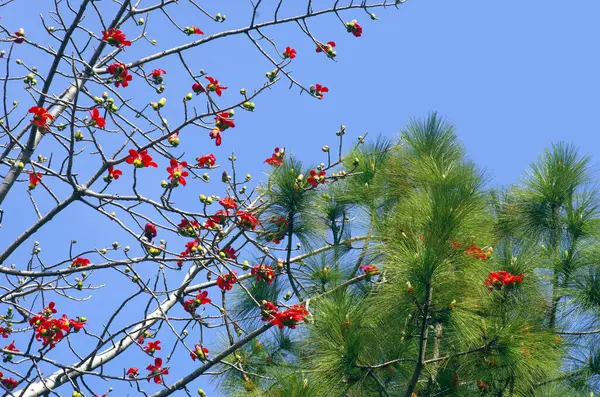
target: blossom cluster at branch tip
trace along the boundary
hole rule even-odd
[[[235,127],[235,123],[232,119],[234,114],[234,110],[232,109],[227,112],[222,112],[217,114],[215,118],[215,126],[209,134],[210,138],[215,140],[216,146],[220,146],[222,142],[222,138],[221,133],[227,129]]]
[[[197,359],[201,361],[205,361],[208,357],[209,350],[201,345],[202,344],[195,344],[193,353],[190,353],[190,356],[195,362]]]
[[[313,188],[317,187],[320,182],[320,184],[324,184],[326,183],[326,179],[325,178],[326,173],[325,171],[321,171],[311,170],[307,179],[307,181]]]
[[[317,46],[315,51],[318,53],[322,52],[326,53],[329,57],[334,58],[337,54],[337,52],[333,49],[336,47],[336,43],[334,41],[330,41],[325,44],[317,42]]]
[[[192,27],[186,26],[183,30],[184,33],[189,36],[195,34],[203,35],[205,33],[197,27],[195,26],[190,26]]]
[[[107,71],[111,76],[110,80],[114,82],[115,87],[128,87],[130,81],[132,81],[132,76],[129,72],[125,64],[121,63],[114,63],[107,67]]]
[[[86,326],[87,319],[83,317],[79,317],[76,319],[69,319],[66,314],[63,314],[61,318],[53,318],[53,315],[57,313],[57,310],[54,302],[50,302],[41,312],[29,319],[29,324],[34,328],[36,340],[41,341],[44,346],[50,346],[51,349],[67,335],[72,332],[77,332]]]
[[[162,376],[170,374],[168,368],[162,368],[163,362],[161,358],[157,357],[153,364],[148,365],[146,369],[150,372],[148,382],[152,379],[156,384],[163,384]]]
[[[284,50],[283,57],[286,59],[292,59],[296,58],[297,51],[289,46],[288,46],[285,51]]]
[[[512,287],[522,283],[525,276],[524,272],[518,275],[514,275],[511,273],[503,270],[496,272],[490,272],[487,278],[484,282],[484,284],[491,291],[495,289],[500,290],[504,287]]]
[[[184,301],[184,310],[189,313],[195,313],[196,309],[201,305],[205,305],[212,302],[210,298],[208,298],[208,291],[202,291],[193,298],[188,299]]]
[[[188,167],[188,163],[185,161],[180,162],[173,158],[170,161],[170,166],[166,169],[169,174],[168,179],[170,179],[173,186],[177,186],[180,184],[184,186],[188,183],[185,178],[189,175],[189,172],[184,169]]]
[[[158,85],[162,84],[164,80],[163,75],[166,74],[166,71],[162,69],[153,69],[155,70],[151,71],[148,77],[152,78],[153,83],[157,85]]]
[[[224,275],[220,275],[217,279],[216,283],[217,287],[221,289],[223,291],[230,291],[235,283],[237,283],[237,275],[235,271],[230,271],[229,273]]]
[[[267,158],[264,162],[268,164],[276,167],[280,166],[284,164],[285,152],[283,148],[275,147],[274,152],[271,156],[271,157]]]
[[[102,40],[112,46],[122,48],[126,46],[130,46],[132,41],[127,40],[125,34],[121,30],[112,28],[106,31],[102,31],[103,36]]]
[[[101,117],[100,114],[99,110],[97,108],[93,108],[93,109],[89,111],[91,119],[90,124],[90,126],[96,126],[99,128],[104,128],[106,124],[106,122],[105,118]]]
[[[308,315],[308,311],[304,305],[300,304],[296,304],[283,311],[279,311],[279,308],[272,303],[267,301],[262,301],[261,321],[268,321],[273,325],[278,326],[280,330],[286,327],[291,329],[295,329],[297,324],[303,322]]]
[[[206,154],[196,159],[199,166],[203,168],[210,168],[216,165],[216,157],[212,154]]]
[[[323,99],[324,95],[322,94],[329,92],[329,88],[320,84],[315,84],[317,85],[312,85],[309,87],[310,93],[319,99]]]
[[[251,271],[251,275],[255,276],[257,282],[260,281],[266,282],[268,286],[274,281],[276,277],[274,272],[271,266],[261,264],[253,267]]]
[[[49,124],[54,118],[46,109],[42,107],[35,106],[30,108],[28,112],[33,114],[33,121],[32,119],[33,124],[37,126],[42,129],[47,128]]]
[[[89,265],[91,263],[89,259],[83,257],[79,257],[72,261],[71,267],[78,268],[85,267]]]
[[[37,173],[33,171],[29,171],[29,182],[28,189],[31,190],[35,189],[37,186],[41,181],[42,175],[41,173]]]
[[[361,37],[362,35],[362,30],[363,32],[362,26],[355,20],[353,20],[349,22],[344,23],[348,32],[353,34],[356,37]]]
[[[133,165],[137,168],[154,167],[158,167],[158,165],[153,161],[152,156],[148,154],[148,150],[146,149],[139,151],[132,149],[129,152],[129,156],[126,160],[127,163]]]

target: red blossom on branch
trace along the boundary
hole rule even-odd
[[[203,348],[201,344],[196,344],[192,353],[190,353],[190,357],[195,361],[197,359],[201,361],[205,361],[207,359],[209,351],[207,348]]]
[[[161,347],[159,346],[161,342],[160,340],[157,340],[153,342],[148,342],[148,344],[144,347],[144,351],[149,354],[152,355],[157,351],[161,350]]]
[[[163,375],[168,375],[170,371],[166,368],[162,367],[163,362],[161,358],[156,358],[153,364],[148,365],[147,370],[150,371],[148,383],[152,377],[154,383],[159,384],[163,383],[162,379]]]
[[[273,154],[263,162],[273,166],[280,166],[284,164],[284,160],[285,154],[284,149],[280,149],[279,147],[276,147]]]
[[[157,235],[157,230],[156,226],[150,223],[147,223],[144,228],[144,235],[150,243]]]
[[[194,313],[199,306],[202,305],[208,304],[212,302],[210,298],[208,298],[208,291],[203,291],[198,293],[195,298],[187,299],[189,300],[184,301],[184,310],[189,313]]]
[[[283,57],[287,59],[293,59],[296,57],[297,51],[289,46],[288,46],[283,54]]]
[[[262,264],[253,267],[251,274],[256,277],[256,281],[263,281],[270,285],[276,277],[274,272],[270,266]]]
[[[227,89],[227,87],[223,86],[220,85],[218,80],[212,77],[209,76],[205,78],[209,81],[209,83],[206,88],[208,91],[215,92],[218,96],[222,96],[222,91]]]
[[[1,380],[1,383],[4,388],[8,390],[12,390],[18,386],[18,381],[10,377],[9,377]]]
[[[35,106],[30,108],[28,112],[34,114],[32,122],[37,126],[41,128],[46,128],[52,119],[53,121],[53,116],[49,113],[48,113],[46,109],[42,107]]]
[[[325,52],[329,57],[333,57],[332,58],[336,56],[336,51],[332,48],[336,48],[336,44],[334,41],[330,41],[325,44],[319,43],[317,43],[316,51],[318,53]]]
[[[18,31],[14,32],[14,36],[17,38],[14,39],[14,43],[19,44],[23,43],[26,36],[25,37],[25,32],[23,28],[20,28]]]
[[[105,176],[105,181],[108,182],[109,182],[114,179],[119,179],[119,177],[123,174],[122,171],[115,169],[114,166],[110,166],[107,170],[108,174],[106,178]]]
[[[229,209],[233,209],[237,208],[237,204],[232,197],[225,197],[219,201],[219,204],[223,206],[224,208]]]
[[[132,367],[127,370],[126,375],[129,377],[127,378],[133,379],[137,378],[139,376],[139,372],[138,368],[134,367]]]
[[[198,165],[203,168],[209,168],[213,167],[216,163],[216,157],[212,154],[207,154],[197,158]]]
[[[41,181],[42,175],[41,173],[36,173],[32,171],[29,171],[29,184],[28,186],[29,190],[34,190]]]
[[[361,25],[355,20],[352,21],[344,23],[348,32],[353,34],[356,37],[361,37],[362,33],[363,30]]]
[[[127,40],[125,34],[121,30],[112,28],[106,31],[102,31],[103,36],[102,40],[112,46],[121,48],[125,46],[130,46],[132,41]]]
[[[197,236],[198,232],[200,228],[198,221],[194,220],[189,221],[185,219],[182,219],[180,223],[178,225],[179,233],[184,236],[193,237]]]
[[[154,69],[148,76],[148,77],[152,78],[154,84],[162,84],[164,80],[165,79],[161,76],[167,73],[166,72],[166,71],[162,69]]]
[[[241,226],[247,229],[255,230],[256,226],[260,224],[260,221],[252,214],[248,212],[244,211],[237,211],[236,214],[238,217],[239,222]]]
[[[100,115],[100,111],[96,108],[94,108],[88,112],[90,112],[91,121],[90,124],[92,126],[96,126],[99,128],[104,128],[106,124],[106,120],[102,117]]]
[[[189,36],[193,34],[198,34],[202,35],[205,33],[197,27],[195,26],[191,26],[193,27],[185,27],[183,30],[183,32]]]
[[[180,184],[184,186],[187,184],[185,177],[189,176],[189,172],[184,169],[188,167],[188,163],[186,161],[180,162],[173,158],[170,161],[170,166],[166,169],[169,174],[168,179],[171,179],[174,185],[176,186]]]
[[[152,167],[159,167],[156,163],[152,161],[152,157],[148,153],[147,148],[139,152],[133,149],[129,150],[129,156],[126,160],[127,163],[133,165],[137,168]]]
[[[89,265],[91,263],[89,259],[81,257],[79,257],[72,261],[72,265],[71,266],[76,268],[85,267]]]
[[[235,271],[232,271],[228,273],[229,274],[219,276],[216,281],[216,285],[223,291],[230,291],[235,283],[237,282],[237,275]]]
[[[323,86],[320,84],[315,84],[317,85],[312,85],[309,87],[311,94],[312,94],[319,99],[323,99],[323,93],[325,93],[329,92],[329,91],[328,87]]]
[[[504,287],[511,287],[521,283],[525,276],[523,272],[519,275],[514,275],[511,273],[503,270],[496,272],[491,272],[488,276],[484,283],[488,288],[491,292],[494,289],[500,290]]]
[[[180,141],[179,136],[178,138],[179,132],[175,132],[168,137],[168,141],[173,147],[177,147],[179,145]]]
[[[130,75],[128,70],[125,64],[121,63],[113,63],[107,68],[107,72],[111,75],[115,85],[117,88],[121,86],[128,87],[129,81],[133,80],[132,79],[132,75]]]
[[[325,179],[326,172],[325,171],[321,171],[317,172],[316,170],[312,170],[310,171],[310,175],[307,179],[307,182],[312,185],[313,188],[318,186],[319,183],[324,184],[325,184],[326,180]]]
[[[297,304],[284,311],[275,313],[273,314],[274,318],[271,320],[271,324],[278,326],[281,330],[282,328],[287,327],[291,329],[295,329],[297,324],[304,321],[305,318],[308,314],[306,307],[300,304]]]
[[[363,265],[359,267],[359,269],[369,276],[376,275],[380,273],[379,269],[376,266],[372,265]]]

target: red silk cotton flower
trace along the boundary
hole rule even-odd
[[[325,177],[326,173],[327,172],[323,171],[318,172],[314,170],[310,170],[310,175],[307,179],[307,182],[312,185],[313,188],[318,186],[319,183],[324,184],[325,184]]]
[[[237,203],[230,197],[225,197],[219,201],[219,204],[223,206],[224,208],[229,209],[233,209],[237,208]]]
[[[189,176],[189,172],[184,170],[184,169],[188,167],[188,163],[186,161],[180,162],[175,159],[170,159],[170,166],[166,169],[169,174],[168,178],[172,180],[172,183],[176,186],[181,183],[184,187],[187,183],[185,177]]]
[[[336,51],[332,48],[336,48],[336,44],[334,41],[330,41],[325,44],[319,43],[318,43],[315,51],[318,53],[322,52],[326,53],[329,57],[333,57],[332,58],[336,56]]]
[[[190,357],[194,360],[199,359],[200,361],[204,361],[207,359],[209,351],[207,348],[203,348],[201,344],[196,344],[192,353],[190,353]]]
[[[271,320],[271,324],[276,325],[281,329],[287,327],[291,329],[295,329],[297,324],[303,321],[308,314],[306,307],[300,304],[297,304],[282,312],[271,313],[275,317]]]
[[[215,118],[216,123],[215,124],[215,128],[213,128],[209,134],[210,138],[215,140],[216,146],[220,146],[222,142],[221,132],[225,131],[229,128],[235,128],[235,122],[231,118],[234,114],[233,109],[229,111],[217,114]]]
[[[12,390],[18,386],[18,381],[17,381],[14,379],[9,377],[7,378],[3,378],[1,381],[2,386],[9,391]]]
[[[127,163],[133,165],[137,168],[152,167],[159,167],[156,163],[152,161],[152,157],[148,154],[148,150],[146,149],[139,152],[133,149],[129,150],[129,156],[126,160]]]
[[[209,83],[206,88],[208,91],[215,92],[218,96],[222,96],[222,91],[227,89],[227,87],[223,86],[220,85],[218,80],[217,80],[212,77],[206,77],[206,78],[209,82]]]
[[[162,341],[158,340],[154,342],[148,342],[148,344],[144,347],[144,351],[152,356],[156,351],[161,350],[161,347],[159,346],[161,342]]]
[[[197,34],[203,35],[205,33],[197,27],[196,26],[188,27],[186,26],[183,30],[184,33],[188,35]]]
[[[193,298],[184,301],[184,310],[189,313],[194,313],[199,306],[202,305],[208,304],[212,302],[210,298],[208,298],[208,291],[202,291]]]
[[[376,275],[380,273],[379,269],[375,266],[373,265],[363,265],[358,268],[361,270],[366,274],[369,276]]]
[[[156,358],[154,364],[150,364],[146,369],[150,372],[148,380],[148,383],[152,377],[154,383],[159,384],[163,384],[162,377],[164,375],[168,375],[169,373],[168,369],[162,367],[163,362],[161,358]]]
[[[19,44],[23,43],[26,36],[23,28],[20,28],[18,31],[14,32],[14,36],[17,38],[14,39],[14,43]]]
[[[81,257],[79,257],[72,261],[71,267],[79,268],[81,267],[85,267],[89,265],[91,263],[89,259]]]
[[[102,40],[106,42],[110,45],[115,47],[119,47],[121,48],[125,46],[131,46],[131,41],[126,40],[126,36],[121,30],[115,29],[110,29],[107,31],[102,31],[103,36]]]
[[[148,76],[148,77],[152,78],[154,84],[162,84],[164,80],[165,79],[161,76],[167,73],[166,72],[166,71],[162,69],[154,69]]]
[[[509,272],[502,270],[503,271],[493,272],[489,273],[488,278],[483,282],[491,292],[493,289],[500,290],[504,287],[512,287],[518,284],[521,284],[525,276],[523,272],[519,275],[514,275]]]
[[[244,211],[237,211],[236,214],[238,217],[239,222],[241,226],[248,229],[255,230],[256,226],[261,223],[260,222],[254,215],[248,212]]]
[[[122,171],[116,169],[112,166],[109,166],[107,170],[108,174],[107,177],[108,180],[105,179],[107,182],[113,179],[119,179],[119,177],[123,174]]]
[[[144,228],[144,235],[150,243],[157,235],[157,230],[156,226],[150,223],[147,223]]]
[[[41,173],[36,173],[32,171],[29,171],[29,180],[30,182],[28,188],[30,190],[34,190],[41,181],[42,175]]]
[[[90,124],[92,126],[96,126],[99,128],[104,128],[106,124],[106,122],[104,118],[100,116],[100,111],[96,108],[94,108],[88,112],[90,112],[91,121]]]
[[[274,152],[271,157],[267,158],[264,162],[270,165],[275,166],[279,166],[283,165],[284,161],[285,154],[284,149],[280,149],[279,147],[274,148]]]
[[[270,285],[276,277],[271,267],[263,264],[261,264],[253,267],[251,274],[256,277],[256,281],[263,281]]]
[[[198,165],[203,168],[209,168],[213,167],[216,163],[216,157],[212,154],[207,154],[197,158]]]
[[[50,113],[49,114],[45,108],[35,106],[30,108],[28,112],[34,114],[32,122],[37,126],[41,128],[46,128],[52,119],[53,121],[53,117]]]
[[[230,291],[235,283],[237,282],[237,275],[235,271],[232,271],[225,275],[221,275],[217,278],[216,285],[223,291]]]
[[[134,379],[138,377],[139,376],[139,372],[138,368],[134,367],[130,367],[126,373],[129,379]]]
[[[346,28],[349,33],[351,33],[356,37],[361,37],[362,33],[362,26],[355,20],[353,20],[353,21],[345,23]]]
[[[323,99],[323,93],[325,93],[329,92],[329,91],[328,87],[322,86],[321,84],[317,84],[315,85],[311,85],[310,88],[310,93],[319,99]]]
[[[283,54],[283,57],[287,59],[294,59],[296,56],[297,51],[289,46],[288,46]]]
[[[121,86],[128,87],[128,83],[132,80],[132,76],[129,73],[127,68],[125,64],[121,63],[114,63],[107,68],[107,72],[111,75],[114,82],[116,88]]]

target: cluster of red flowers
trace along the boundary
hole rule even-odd
[[[316,170],[312,170],[310,171],[310,175],[307,179],[307,182],[312,185],[313,188],[318,186],[319,183],[324,184],[325,184],[326,180],[325,178],[326,172],[324,171],[317,172]]]
[[[278,307],[267,301],[263,301],[262,308],[262,321],[270,321],[271,324],[277,326],[281,329],[287,327],[291,329],[295,329],[297,324],[303,321],[308,314],[308,311],[304,305],[296,304],[285,310],[280,312]]]
[[[185,177],[189,176],[189,172],[184,170],[184,169],[188,167],[188,163],[185,161],[180,162],[173,158],[170,161],[170,166],[166,169],[169,174],[168,179],[171,179],[174,186],[181,184],[184,186],[187,184]]]
[[[219,201],[219,204],[223,206],[224,208],[229,209],[235,209],[237,208],[237,204],[232,197],[225,197]]]
[[[226,291],[230,291],[235,283],[237,282],[237,275],[235,271],[232,271],[228,273],[229,274],[219,276],[216,281],[216,284],[221,290]]]
[[[206,229],[215,229],[219,227],[219,225],[223,225],[227,220],[227,219],[230,215],[229,210],[219,210],[204,223],[203,226]]]
[[[152,377],[154,383],[159,384],[163,383],[162,379],[163,375],[168,375],[169,373],[168,368],[163,368],[162,366],[163,362],[162,359],[157,357],[155,360],[154,364],[148,365],[146,369],[150,372],[148,380],[148,383]],[[132,368],[130,369],[136,369]]]
[[[0,336],[3,338],[8,338],[12,332],[12,328],[10,325],[5,327],[4,326],[0,326]]]
[[[283,54],[283,57],[286,59],[293,59],[296,57],[297,51],[289,46],[288,46]]]
[[[135,367],[130,367],[126,373],[126,375],[129,377],[127,378],[133,379],[137,378],[139,375],[139,369]]]
[[[14,37],[15,35],[16,39],[14,39],[14,43],[19,44],[23,43],[26,36],[25,37],[25,32],[23,28],[20,28],[18,31],[14,32]]]
[[[122,175],[122,171],[116,169],[112,166],[109,166],[107,170],[108,173],[107,180],[105,181],[109,182],[113,180],[114,179],[120,179],[118,178]]]
[[[0,372],[0,382],[4,388],[10,391],[11,390],[15,389],[18,385],[18,381],[10,377],[4,378],[3,374],[4,373]]]
[[[264,281],[269,285],[275,280],[276,276],[271,266],[261,264],[253,267],[251,274],[256,277],[256,281]]]
[[[13,358],[13,353],[18,353],[21,351],[16,348],[15,341],[12,341],[10,344],[4,347],[4,350],[11,352],[12,352],[12,353],[6,353],[4,359],[5,362],[11,361],[14,357]]]
[[[476,259],[486,260],[490,258],[494,250],[489,246],[485,251],[473,243],[465,248],[465,253],[470,256]],[[450,243],[453,248],[462,248],[463,245],[455,241],[451,241]]]
[[[231,118],[234,114],[233,109],[227,112],[222,112],[218,114],[215,119],[216,124],[209,134],[210,138],[215,140],[216,146],[220,146],[222,142],[221,132],[225,131],[229,128],[235,128],[235,122]]]
[[[48,113],[46,109],[42,107],[35,106],[30,108],[28,112],[34,114],[32,122],[37,126],[41,128],[46,128],[52,119],[53,121],[53,116],[49,113]]]
[[[235,249],[231,247],[228,247],[224,249],[219,253],[225,258],[228,259],[232,259],[232,260],[236,259],[237,256],[236,255]]]
[[[345,25],[348,32],[351,33],[356,37],[361,37],[362,33],[363,30],[361,25],[355,20],[346,23]]]
[[[212,302],[210,298],[208,298],[208,291],[203,291],[198,293],[195,298],[191,298],[184,301],[184,310],[189,313],[194,313],[199,306],[202,305],[208,304]]]
[[[117,88],[121,86],[128,87],[129,81],[133,80],[132,79],[132,75],[130,75],[128,70],[125,64],[121,63],[114,63],[107,68],[107,72],[111,75],[115,85]]]
[[[483,284],[486,285],[491,292],[493,289],[500,290],[504,287],[511,287],[521,283],[525,276],[523,272],[519,275],[514,275],[509,272],[502,270],[503,271],[493,272],[489,273],[488,277]]]
[[[271,241],[276,244],[279,244],[283,238],[284,238],[288,231],[288,227],[289,223],[288,220],[280,216],[281,217],[271,219],[270,222],[276,226],[279,229],[271,234],[267,235],[267,241]]]
[[[280,149],[279,147],[274,148],[274,152],[271,157],[267,158],[264,162],[270,165],[275,166],[279,166],[283,165],[284,161],[285,154],[284,149]]]
[[[160,343],[162,342],[159,340],[157,340],[153,342],[148,342],[148,344],[143,348],[146,353],[150,355],[152,355],[157,351],[161,350]]]
[[[323,94],[329,92],[329,88],[320,84],[315,84],[317,85],[313,85],[309,86],[311,94],[318,98],[319,99],[323,99]]]
[[[192,353],[190,353],[190,357],[194,360],[198,359],[201,361],[203,361],[207,359],[209,351],[207,348],[203,348],[201,344],[196,344]]]
[[[153,83],[158,85],[163,83],[164,79],[162,76],[162,75],[166,74],[166,71],[162,69],[155,69],[147,76],[150,77],[151,77],[153,81]]]
[[[129,152],[129,156],[126,160],[127,163],[133,165],[137,168],[152,167],[159,167],[156,163],[152,161],[152,156],[149,155],[147,149],[138,152],[137,150],[131,149]]]
[[[83,257],[79,257],[72,261],[71,267],[79,268],[81,267],[85,267],[89,265],[91,263],[89,259]]]
[[[28,186],[29,190],[34,190],[41,181],[42,175],[41,173],[36,173],[32,171],[29,171],[29,184]]]
[[[213,167],[216,163],[216,157],[212,154],[207,154],[197,158],[198,165],[203,168],[209,168]]]
[[[316,51],[317,53],[324,52],[329,56],[331,57],[335,57],[336,55],[336,51],[332,49],[336,47],[336,43],[334,41],[330,41],[325,44],[319,43],[317,43]]]
[[[126,40],[126,36],[121,30],[115,29],[110,29],[107,31],[102,31],[103,36],[102,40],[106,42],[110,45],[115,47],[119,47],[121,48],[125,46],[131,46],[131,41]]]
[[[189,237],[195,237],[198,235],[198,231],[200,227],[199,223],[195,220],[187,221],[189,220],[183,219],[182,219],[180,223],[178,225],[178,230],[181,235]]]
[[[50,302],[48,306],[38,314],[29,319],[30,326],[34,327],[36,335],[35,336],[36,340],[41,341],[44,346],[48,345],[52,348],[68,334],[71,332],[77,332],[86,326],[86,318],[70,319],[64,314],[60,319],[52,318],[53,314],[57,313],[54,302]]]
[[[239,224],[243,227],[247,229],[255,230],[256,226],[260,224],[260,221],[252,214],[248,212],[244,211],[237,211],[236,214],[238,216]]]

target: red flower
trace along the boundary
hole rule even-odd
[[[8,390],[12,390],[18,386],[18,381],[14,380],[15,379],[8,377],[10,378],[5,378],[1,380],[1,384]]]
[[[285,157],[284,149],[280,149],[279,147],[274,148],[274,152],[271,157],[267,158],[264,162],[270,165],[275,166],[279,166],[283,165],[284,161],[284,155]]]
[[[115,85],[117,87],[121,86],[126,87],[128,86],[128,82],[132,80],[132,76],[129,73],[125,64],[121,63],[115,63],[110,65],[107,69],[108,73],[112,75],[112,79],[114,79]]]
[[[129,164],[133,164],[136,168],[153,167],[158,167],[156,163],[152,161],[152,157],[148,153],[147,148],[139,152],[133,149],[129,150],[129,156],[125,161]]]
[[[47,111],[45,108],[35,106],[30,108],[28,112],[34,114],[32,122],[37,126],[41,128],[46,128],[51,120],[53,120],[53,116],[49,113]]]
[[[198,234],[198,231],[200,227],[199,223],[195,220],[187,221],[189,220],[184,219],[183,218],[178,226],[179,230],[179,233],[185,236],[194,237]]]
[[[228,112],[223,112],[216,115],[215,119],[216,123],[214,127],[209,134],[210,138],[215,140],[216,146],[220,146],[222,142],[221,132],[225,131],[226,129],[235,127],[235,123],[231,118],[234,113],[232,109]]]
[[[30,323],[34,318],[37,325],[35,330],[36,334],[35,335],[36,340],[41,341],[44,346],[48,345],[52,348],[55,347],[56,343],[60,342],[70,330],[70,326],[68,318],[64,315],[59,319],[54,319],[42,317],[35,317],[30,319]]]
[[[109,180],[116,179],[114,180],[119,179],[119,177],[123,174],[122,171],[118,170],[116,170],[113,166],[109,166],[107,172],[108,170],[108,178]]]
[[[236,214],[242,227],[247,228],[253,230],[255,230],[256,226],[261,223],[260,222],[254,215],[248,212],[244,211],[237,211]]]
[[[263,264],[261,264],[253,267],[251,274],[256,277],[256,281],[263,281],[270,285],[276,277],[271,267]]]
[[[186,183],[185,177],[189,176],[189,172],[184,170],[184,169],[188,167],[188,163],[186,161],[180,162],[177,160],[172,158],[170,161],[170,166],[166,169],[169,174],[168,179],[172,179],[174,185],[177,186],[180,182],[184,187]]]
[[[70,266],[77,268],[81,267],[85,267],[89,265],[91,263],[89,259],[81,257],[79,257],[72,261],[72,265]]]
[[[207,359],[209,351],[207,348],[203,348],[201,344],[196,344],[195,347],[194,352],[191,353],[190,356],[194,361],[197,359],[203,361]]]
[[[130,367],[132,368],[129,368],[126,374],[130,379],[134,379],[138,377],[139,376],[139,372],[138,368],[134,367]]]
[[[310,90],[311,94],[312,94],[319,99],[323,99],[323,93],[325,93],[329,92],[329,91],[328,87],[323,86],[320,84],[315,84],[317,85],[312,85],[310,86]]]
[[[348,32],[353,34],[356,37],[361,37],[362,33],[362,26],[355,20],[354,20],[350,22],[346,22],[346,28]]]
[[[282,312],[273,313],[274,319],[271,320],[271,324],[276,325],[281,329],[287,327],[291,329],[295,329],[297,324],[303,321],[308,314],[307,309],[302,304],[297,304]]]
[[[465,253],[470,256],[476,259],[480,259],[485,260],[487,259],[487,256],[485,252],[474,244],[472,244],[465,248]]]
[[[202,305],[208,304],[212,302],[210,298],[208,298],[208,291],[203,291],[198,293],[195,298],[186,300],[184,303],[184,310],[189,313],[194,313],[199,306]]]
[[[155,384],[162,384],[162,376],[164,375],[168,375],[169,373],[168,369],[162,367],[162,359],[160,358],[156,358],[153,366],[151,363],[146,369],[150,372],[149,376],[153,378]],[[150,378],[148,378],[148,383],[150,380]]]
[[[55,302],[49,302],[49,303],[40,314],[44,315],[45,317],[49,317],[53,314],[55,314],[57,313],[57,309],[55,307]]]
[[[162,84],[164,79],[162,76],[162,75],[166,74],[166,71],[162,69],[155,69],[147,76],[152,78],[154,84]]]
[[[503,271],[493,272],[489,273],[488,278],[483,282],[488,288],[491,292],[494,289],[501,290],[503,286],[510,287],[520,284],[525,276],[523,272],[519,275],[514,275],[509,272],[501,270]]]
[[[144,235],[147,239],[150,243],[151,242],[153,238],[157,236],[157,230],[156,226],[150,223],[147,223],[144,228]]]
[[[12,328],[7,326],[8,327],[0,326],[0,336],[3,338],[8,338],[9,336],[12,332]]]
[[[32,171],[29,171],[29,187],[28,185],[29,190],[31,190],[35,189],[40,182],[42,177],[42,174],[40,173],[36,173]]]
[[[192,86],[192,90],[198,95],[204,92],[206,91],[202,85],[198,83],[194,83]]]
[[[316,51],[317,53],[324,52],[329,56],[332,57],[336,57],[336,52],[332,49],[336,47],[336,43],[332,41],[330,41],[326,43],[328,44],[317,43]]]
[[[161,347],[159,346],[161,342],[162,341],[158,340],[154,342],[148,342],[148,344],[144,347],[144,351],[152,356],[156,351],[161,350]]]
[[[193,27],[185,27],[183,31],[185,34],[190,35],[195,34],[199,34],[201,35],[205,33],[197,27],[195,26],[191,26]]]
[[[26,36],[23,28],[20,28],[18,31],[14,32],[14,36],[17,38],[14,41],[14,43],[19,44],[23,43]]]
[[[73,331],[77,332],[84,328],[87,324],[86,319],[82,317],[78,317],[78,319],[71,319],[69,320],[69,324]]]
[[[228,197],[221,199],[219,202],[220,205],[227,209],[233,209],[237,208],[237,205],[234,200],[230,197]]]
[[[4,347],[4,350],[6,350],[19,353],[21,351],[17,349],[15,343],[15,341],[12,341],[8,346]]]
[[[283,54],[284,59],[285,58],[294,59],[296,56],[297,51],[289,46],[288,46]]]
[[[125,34],[121,30],[115,29],[110,29],[107,31],[102,31],[103,36],[102,40],[106,42],[110,45],[115,47],[119,47],[121,48],[125,46],[130,46],[131,42],[127,40]]]
[[[216,146],[220,146],[222,142],[221,131],[219,128],[215,127],[216,128],[213,128],[209,134],[209,136],[211,139],[215,139],[215,142]]]
[[[362,265],[364,266],[360,266],[359,269],[369,276],[374,275],[376,275],[380,273],[379,269],[376,266],[372,265]]]
[[[263,301],[262,304],[261,311],[262,321],[269,321],[274,320],[276,315],[279,310],[273,303],[267,301]]]
[[[217,278],[216,283],[216,284],[220,289],[224,291],[228,291],[232,289],[233,285],[237,282],[237,275],[235,271],[231,271],[233,272],[230,272],[226,275],[221,275]]]
[[[327,172],[323,171],[318,172],[314,170],[312,170],[311,169],[309,178],[307,180],[308,183],[312,185],[313,189],[315,186],[316,188],[319,183],[324,184],[325,184],[325,177],[326,173]]]
[[[175,132],[168,137],[168,141],[173,147],[177,147],[179,145],[180,141],[179,137],[178,139],[179,132]]]
[[[208,154],[197,158],[198,165],[201,167],[205,168],[209,168],[213,167],[216,163],[216,157],[212,154]]]
[[[94,125],[99,127],[100,128],[104,128],[106,124],[106,120],[102,117],[101,118],[100,113],[97,108],[93,108],[93,109],[89,111],[90,113],[91,120],[90,125],[94,126]]]
[[[222,91],[227,89],[227,87],[219,85],[219,81],[215,79],[212,77],[206,77],[206,78],[209,82],[209,83],[206,88],[208,91],[215,92],[218,96],[222,96]]]

